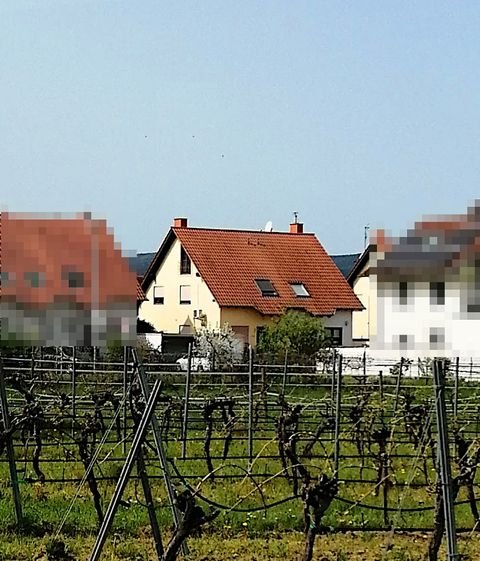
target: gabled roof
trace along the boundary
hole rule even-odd
[[[347,282],[319,242],[314,234],[266,232],[182,227],[172,227],[168,233],[145,275],[141,286],[146,291],[154,279],[158,269],[173,241],[177,238],[193,262],[218,303],[222,307],[251,307],[266,315],[281,314],[285,309],[294,308],[303,309],[315,315],[332,315],[337,310],[360,310],[364,308]],[[275,297],[264,297],[255,283],[255,279],[269,279],[279,296]],[[289,283],[303,283],[311,297],[296,297]]]
[[[334,262],[342,274],[347,279],[356,262],[361,254],[359,253],[355,253],[353,254],[332,255],[331,257]]]
[[[103,308],[118,304],[130,306],[135,309],[137,293],[136,275],[130,271],[127,260],[123,256],[104,220],[93,219],[79,215],[70,218],[54,216],[12,214],[4,212],[0,214],[0,269],[2,276],[0,299],[26,305],[42,306],[64,302],[77,304],[88,308],[93,306]],[[66,277],[75,273],[81,280],[77,286],[70,286]],[[32,284],[31,276],[40,280],[37,287]]]
[[[350,271],[347,277],[347,280],[351,286],[352,286],[360,272],[362,271],[364,267],[369,261],[371,247],[369,244],[365,249],[359,256]]]
[[[477,242],[480,238],[480,202],[476,201],[463,215],[447,215],[431,218],[426,218],[415,223],[414,227],[408,230],[406,235],[397,238],[387,237],[382,230],[375,236],[373,249],[377,252],[374,271],[380,280],[390,281],[395,280],[440,280],[453,273],[463,264],[473,265],[476,259],[480,258],[480,248]]]

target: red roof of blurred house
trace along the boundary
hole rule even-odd
[[[292,225],[291,230],[299,233],[285,233],[237,230],[189,228],[184,220],[182,227],[172,227],[143,278],[142,287],[146,290],[154,279],[159,266],[176,236],[182,245],[220,306],[225,307],[251,307],[266,315],[279,314],[290,308],[303,309],[314,315],[332,315],[337,310],[362,310],[363,306],[333,261],[313,234],[303,233],[302,224]],[[256,283],[257,279],[271,281],[278,296],[263,296]],[[302,283],[310,296],[296,297],[291,284]]]
[[[43,306],[63,301],[100,309],[119,303],[136,305],[138,294],[136,276],[130,269],[105,221],[79,216],[72,218],[13,214],[2,212],[0,216],[0,243],[1,299],[28,305]]]

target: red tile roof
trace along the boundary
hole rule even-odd
[[[74,302],[88,307],[94,304],[102,308],[119,303],[135,306],[138,293],[136,275],[129,270],[128,262],[123,256],[104,220],[89,219],[84,217],[64,218],[51,218],[14,214],[3,212],[0,216],[0,271],[9,278],[1,284],[0,299],[31,305],[43,306],[62,301]],[[65,275],[69,271],[83,274],[83,286],[75,288],[69,287]],[[32,287],[27,279],[32,273],[41,275],[42,279],[41,286]]]
[[[137,302],[141,302],[146,300],[146,296],[142,288],[138,278],[137,279],[137,293],[136,291],[137,297]]]
[[[266,315],[280,314],[287,308],[301,308],[315,315],[332,315],[337,310],[362,310],[362,305],[345,279],[317,239],[314,234],[302,234],[194,228],[173,228],[170,231],[145,275],[142,287],[146,289],[150,284],[168,248],[176,235],[221,307],[252,307]],[[270,279],[278,293],[278,297],[263,297],[254,279]],[[311,297],[296,297],[289,283],[303,283]]]

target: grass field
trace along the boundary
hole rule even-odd
[[[218,532],[189,540],[189,553],[184,557],[185,561],[299,561],[303,548],[303,535],[296,532],[273,532],[261,537],[252,537],[245,533],[230,534]],[[417,533],[399,534],[392,537],[389,533],[348,533],[317,536],[314,561],[424,561],[428,543],[428,534]],[[156,558],[151,537],[146,529],[140,527],[134,536],[124,536],[117,532],[105,547],[103,559],[107,561],[150,561]],[[48,539],[29,536],[20,536],[12,534],[0,534],[0,561],[47,561],[46,550]],[[86,536],[71,538],[61,536],[74,558],[80,561],[87,561],[93,546],[93,536]],[[479,557],[480,538],[476,535],[465,534],[459,537],[459,550],[463,561],[476,561]],[[440,552],[440,559],[445,559],[446,553],[443,545]]]

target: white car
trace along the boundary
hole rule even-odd
[[[211,370],[211,366],[209,358],[205,357],[191,357],[191,370],[199,372],[203,371],[207,371]],[[185,355],[177,360],[176,362],[179,366],[181,371],[187,371],[188,367],[188,357]]]

